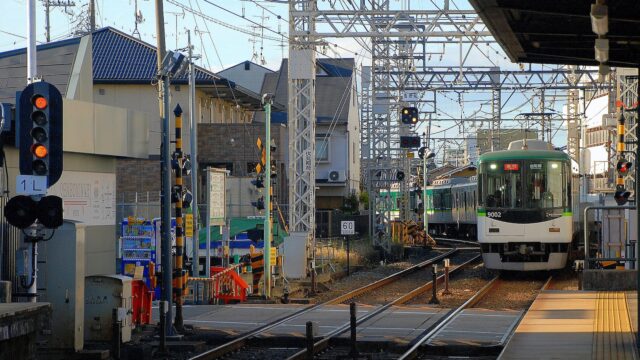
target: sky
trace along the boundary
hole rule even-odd
[[[203,67],[216,71],[247,60],[252,60],[274,70],[278,70],[282,58],[287,57],[288,5],[259,0],[164,0],[166,42],[168,50],[181,49],[187,46],[187,30],[191,30],[194,53],[201,56],[197,61]],[[448,92],[438,96],[438,112],[431,115],[433,136],[454,137],[459,136],[462,129],[459,123],[452,120],[469,117],[490,118],[490,93],[460,93]],[[136,3],[143,20],[137,27],[142,40],[156,45],[155,2],[151,0],[96,0],[96,16],[97,27],[110,26],[132,35],[135,29],[135,9]],[[465,66],[498,66],[503,69],[517,69],[519,65],[510,63],[497,43],[472,46],[451,43],[444,45],[433,45],[428,48],[434,53],[429,61],[432,66],[460,66],[460,52],[469,53]],[[26,0],[0,0],[0,10],[5,14],[9,14],[0,25],[0,52],[26,46]],[[87,15],[88,0],[75,0],[73,7],[54,7],[51,12],[51,41],[64,39],[72,36],[79,20]],[[354,57],[358,67],[371,64],[371,55],[360,45],[361,39],[325,39],[328,45],[318,48],[319,53],[324,53],[329,57]],[[532,112],[535,101],[522,94],[510,96],[507,92],[503,97],[503,116],[511,119],[521,112]],[[42,0],[37,0],[37,41],[45,43],[45,12]],[[546,96],[547,106],[561,112],[564,94],[548,92]],[[566,145],[566,132],[559,130],[553,140],[556,145]],[[470,9],[469,4],[464,0],[450,0],[454,8]],[[404,6],[408,0],[392,2],[392,6]],[[504,127],[522,127],[527,124],[511,123]],[[421,134],[425,129],[426,123],[422,123],[416,131]],[[477,125],[488,126],[488,122],[478,121]],[[425,0],[423,4],[428,8],[434,8]],[[322,0],[319,6],[328,6]]]

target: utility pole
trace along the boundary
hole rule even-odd
[[[90,30],[91,32],[95,31],[95,27],[96,23],[95,22],[95,0],[90,0],[89,3],[90,24]]]
[[[199,256],[198,205],[198,173],[197,140],[197,121],[195,113],[195,67],[193,61],[193,47],[191,43],[190,30],[187,30],[188,41],[189,71],[189,105],[190,127],[190,139],[191,175],[191,189],[193,197],[192,203],[193,225],[192,246],[193,244],[192,271],[194,277],[199,276]]]
[[[271,215],[272,217],[272,203],[271,198],[272,194],[271,177],[271,137],[270,133],[271,123],[271,112],[272,96],[269,94],[264,94],[262,99],[266,114],[265,119],[265,151],[266,155],[265,160],[265,182],[264,203],[265,209],[264,232],[263,260],[264,268],[264,293],[266,298],[270,298],[271,272],[270,256],[271,250],[272,226]]]
[[[171,333],[172,315],[172,258],[171,249],[172,245],[171,236],[171,169],[169,122],[168,110],[169,108],[169,82],[168,77],[159,77],[158,83],[159,89],[159,111],[162,122],[161,171],[162,198],[161,201],[161,245],[162,297],[166,307],[166,315],[163,330],[161,337],[166,338],[166,335]],[[166,53],[164,22],[163,0],[155,0],[156,22],[157,48],[157,67],[159,71],[162,67],[163,60]]]
[[[45,14],[45,22],[46,38],[46,42],[49,43],[50,41],[51,26],[50,23],[50,14],[51,8],[56,7],[66,7],[65,8],[75,6],[75,3],[71,1],[60,1],[60,0],[53,2],[50,0],[44,0]],[[92,4],[94,0],[91,0]]]

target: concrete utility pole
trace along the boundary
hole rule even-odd
[[[169,84],[168,77],[159,78],[158,84],[159,88],[159,97],[160,119],[162,120],[161,173],[162,192],[161,207],[161,245],[162,297],[167,307],[163,333],[162,337],[171,333],[172,315],[172,263],[171,248],[172,244],[171,239],[171,175],[170,138],[169,117],[167,109],[169,109]],[[163,4],[162,0],[155,0],[156,20],[157,50],[157,70],[161,69],[164,57],[166,53]]]
[[[188,39],[189,73],[189,105],[190,127],[190,146],[191,168],[191,189],[193,198],[192,202],[193,226],[192,243],[193,247],[192,262],[192,272],[194,277],[199,276],[199,256],[198,205],[198,173],[197,140],[197,123],[195,105],[196,98],[195,95],[195,66],[193,62],[193,47],[191,43],[190,30],[187,30]]]
[[[96,24],[95,19],[95,0],[90,0],[89,4],[90,24],[90,30],[91,32],[95,31]]]

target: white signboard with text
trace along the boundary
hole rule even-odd
[[[210,168],[208,174],[208,179],[209,203],[208,201],[209,209],[209,215],[210,225],[218,225],[222,226],[225,225],[226,195],[226,187],[225,183],[226,177],[226,170],[214,169]]]
[[[341,221],[341,235],[355,235],[355,221]]]
[[[66,219],[83,222],[87,225],[116,225],[116,179],[115,174],[109,173],[82,172],[70,171],[63,171],[61,176],[57,183],[50,188],[48,192],[49,195],[57,195],[63,199],[63,217]]]

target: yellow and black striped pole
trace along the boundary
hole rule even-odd
[[[176,186],[175,191],[177,194],[175,205],[176,231],[176,249],[174,258],[173,289],[175,300],[176,311],[174,324],[176,328],[183,329],[183,315],[182,311],[183,297],[183,293],[186,282],[184,278],[183,266],[184,244],[182,205],[182,190],[183,185],[182,172],[182,110],[179,103],[174,110],[175,120],[176,156],[177,166],[175,170],[175,176]]]
[[[617,132],[618,134],[616,148],[617,156],[618,160],[623,160],[624,158],[625,144],[624,140],[625,130],[625,121],[623,109],[624,108],[620,107],[620,116],[618,117]],[[623,175],[618,172],[616,179],[616,189],[623,189],[625,185],[625,181]]]

